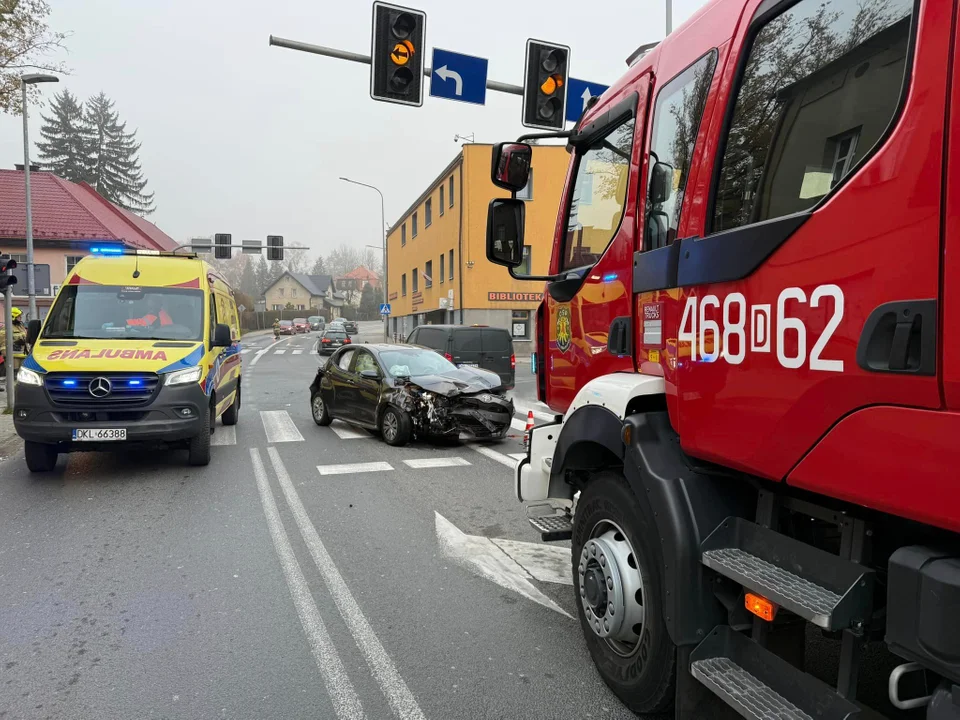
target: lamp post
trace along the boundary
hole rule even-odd
[[[387,274],[387,236],[384,209],[384,198],[382,192],[375,186],[349,179],[341,176],[339,180],[371,189],[375,191],[380,195],[381,205],[381,226],[383,234],[382,250],[383,252],[383,285],[384,301],[389,302]],[[383,318],[384,323],[383,330],[384,342],[388,341],[388,325],[389,317],[385,315]]]
[[[672,0],[665,0],[666,5],[665,9],[666,29],[666,35],[669,35],[672,31]]]
[[[24,155],[26,222],[27,287],[30,319],[38,319],[36,300],[34,257],[31,196],[28,124],[28,107],[27,86],[34,84],[60,81],[56,76],[41,74],[25,74],[21,76]]]

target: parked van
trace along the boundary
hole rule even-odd
[[[426,325],[415,328],[407,338],[407,343],[419,345],[433,349],[442,354],[454,364],[478,367],[498,373],[505,389],[513,389],[515,384],[515,356],[511,337],[507,329],[476,326],[444,325]]]
[[[15,430],[25,441],[26,464],[32,472],[50,471],[56,464],[58,453],[87,450],[109,450],[129,443],[156,442],[187,449],[190,465],[207,465],[210,460],[210,440],[218,416],[225,425],[236,425],[241,404],[241,363],[238,312],[230,287],[209,265],[194,256],[124,251],[117,247],[93,248],[94,254],[80,261],[65,280],[45,321],[31,321],[27,330],[32,349],[17,376],[14,413]]]

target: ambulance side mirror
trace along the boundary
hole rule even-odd
[[[232,345],[232,341],[230,328],[227,324],[219,323],[215,326],[213,347],[229,347]]]
[[[39,337],[41,329],[41,321],[35,319],[29,321],[27,324],[27,344],[32,346]]]

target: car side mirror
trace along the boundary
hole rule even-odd
[[[648,195],[651,203],[664,203],[671,197],[673,187],[674,167],[666,163],[656,162],[652,170]]]
[[[380,379],[380,374],[377,370],[373,369],[367,369],[360,372],[360,377],[370,379]]]
[[[41,321],[34,319],[27,322],[27,343],[32,346],[39,337],[41,329]]]
[[[525,204],[522,200],[497,198],[489,202],[487,224],[487,257],[492,263],[512,268],[519,267],[523,261],[523,241],[525,217]]]
[[[213,347],[228,347],[232,345],[232,341],[230,328],[227,324],[219,323],[215,326],[213,343]]]
[[[514,192],[521,190],[527,185],[532,159],[532,149],[529,144],[515,143],[498,143],[493,147],[492,156],[491,179],[495,186]]]

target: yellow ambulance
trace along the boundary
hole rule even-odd
[[[92,254],[79,262],[65,280],[45,321],[28,324],[28,340],[33,347],[17,375],[14,414],[15,431],[24,439],[26,463],[32,473],[53,470],[60,452],[106,450],[132,443],[155,443],[187,449],[190,465],[209,464],[211,435],[219,416],[225,425],[236,424],[241,403],[241,361],[237,307],[229,285],[213,268],[194,255],[128,250],[115,246],[91,247]]]

